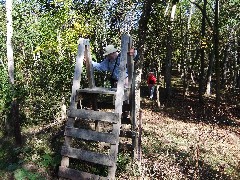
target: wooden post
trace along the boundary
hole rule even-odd
[[[142,155],[141,152],[142,154],[141,149],[141,142],[142,128],[142,111],[143,110],[139,109],[139,116],[138,131],[139,129],[138,136],[138,147],[137,151],[138,157],[137,155],[138,158],[138,162],[139,160],[141,164],[141,159]]]
[[[61,105],[61,121],[65,121],[67,117],[67,113],[66,115],[67,111],[66,113],[67,109],[65,102],[65,100],[63,97]]]
[[[157,105],[159,109],[161,105],[160,102],[160,85],[157,85],[156,88],[157,101]]]
[[[134,149],[133,155],[135,160],[138,156],[137,155],[138,139],[137,139],[138,137],[136,131],[138,129],[137,124],[138,124],[136,116],[136,76],[135,69],[133,69],[132,85],[131,96],[131,117],[132,127],[132,131],[135,132],[135,137],[132,137],[132,141]]]
[[[85,52],[84,52],[86,60],[86,67],[88,80],[89,86],[89,88],[93,88],[95,87],[94,72],[92,64],[92,59],[90,51],[90,46],[89,39],[88,39],[86,40],[85,41]],[[98,109],[97,106],[97,96],[99,95],[95,94],[92,94],[91,98],[90,98],[92,105],[92,109],[96,111]],[[95,130],[98,131],[99,131],[99,121],[95,121]]]
[[[85,39],[81,38],[79,40],[78,50],[76,59],[75,70],[73,80],[72,92],[71,96],[70,105],[70,109],[74,109],[77,108],[76,97],[76,92],[80,87],[81,76],[83,63],[84,53],[85,48],[84,45],[84,40]],[[61,162],[61,166],[64,167],[68,167],[69,165],[69,158],[65,156],[64,155]],[[71,145],[72,139],[73,138],[65,136],[65,141],[64,145],[68,147]],[[75,119],[73,118],[68,118],[68,120],[66,126],[67,127],[73,127]]]
[[[92,59],[90,51],[90,44],[88,38],[87,41],[86,39],[84,43],[85,45],[85,52],[86,64],[87,75],[89,84],[89,88],[94,88],[95,86],[94,76],[92,64]]]
[[[119,138],[121,122],[122,109],[124,92],[124,83],[126,70],[127,58],[128,49],[129,37],[128,35],[123,35],[121,41],[121,48],[120,67],[119,65],[120,70],[119,79],[117,85],[117,90],[115,98],[115,113],[118,113],[119,115],[119,119],[118,123],[114,124],[113,125],[113,133],[114,135],[117,139],[117,143],[119,143]],[[117,162],[118,146],[118,144],[114,145],[111,145],[110,151],[110,155],[111,155],[116,158],[115,161],[116,162]],[[108,171],[108,178],[111,179],[115,179],[116,165],[115,163],[114,166],[110,167]]]
[[[127,58],[127,62],[128,76],[128,87],[131,87],[132,86],[132,82],[133,74],[134,69],[133,56],[128,54]],[[132,39],[133,38],[129,37],[128,49],[129,51],[132,47]]]
[[[85,39],[81,38],[79,40],[78,50],[76,60],[75,71],[73,80],[72,93],[71,97],[70,104],[71,107],[75,107],[76,97],[76,92],[80,87],[80,83],[82,70],[84,55],[84,51],[85,49],[84,44],[84,40]]]

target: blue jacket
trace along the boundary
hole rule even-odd
[[[111,73],[112,75],[113,73],[112,77],[113,79],[118,80],[119,78],[120,68],[119,70],[120,60],[120,53],[117,58],[114,60],[112,60],[112,61],[107,58],[106,58],[102,61],[99,63],[92,61],[93,68],[99,71],[107,71]],[[128,77],[127,71],[126,73],[126,77],[124,78]],[[116,63],[116,67],[115,64],[115,62]],[[115,69],[114,67],[115,66]]]

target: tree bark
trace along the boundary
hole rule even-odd
[[[191,20],[193,12],[195,0],[193,0],[190,7],[188,20],[187,31],[185,38],[185,43],[187,44],[186,55],[185,62],[183,62],[183,93],[184,97],[188,95],[189,93],[189,87],[191,78],[191,74],[192,70],[191,69],[191,65],[190,65],[193,60],[191,59],[193,59],[190,51],[192,47],[192,45],[189,41],[190,37],[190,32],[189,34],[190,28]],[[184,48],[183,46],[182,49]]]
[[[7,51],[8,67],[8,73],[10,82],[13,86],[14,82],[14,61],[13,56],[12,39],[13,34],[12,19],[12,0],[6,0],[6,10],[7,26],[7,41],[6,43],[7,47]]]
[[[225,48],[223,54],[223,59],[221,65],[221,71],[222,69],[221,77],[221,88],[225,88],[226,84],[227,74],[227,64],[229,56],[229,52],[228,54],[230,46],[230,42],[227,42],[227,45],[226,43]]]
[[[209,58],[209,62],[206,78],[206,95],[209,95],[207,96],[211,95],[211,84],[212,72],[213,66],[214,54],[212,49],[210,49]]]
[[[240,41],[239,37],[236,37],[236,46],[237,44],[236,52],[238,68],[237,71],[237,77],[236,88],[240,88]]]
[[[20,126],[19,113],[19,106],[17,101],[18,100],[14,98],[15,94],[14,86],[15,88],[14,81],[14,60],[13,56],[12,37],[13,33],[12,20],[12,0],[7,0],[6,3],[6,8],[7,26],[7,43],[6,41],[7,49],[8,68],[8,70],[9,80],[12,88],[12,92],[13,98],[12,96],[11,110],[11,114],[10,119],[11,117],[11,123],[13,123],[14,133],[15,141],[18,146],[22,144],[21,130]]]
[[[221,97],[220,92],[220,69],[219,52],[219,29],[218,24],[219,16],[218,18],[219,14],[219,1],[217,0],[215,2],[215,10],[214,27],[214,52],[216,64],[216,101],[215,99],[216,103],[216,107],[219,107],[220,103],[220,95]]]
[[[166,46],[167,52],[165,60],[165,77],[164,75],[166,85],[165,94],[166,99],[169,99],[171,97],[172,93],[171,83],[171,79],[172,61],[173,44],[172,39],[172,33],[173,23],[175,15],[176,9],[176,4],[175,0],[172,4],[172,8],[171,12],[170,19],[167,31],[167,39]]]
[[[138,45],[137,50],[138,48],[139,59],[137,63],[136,62],[134,70],[135,68],[136,81],[135,86],[136,110],[136,114],[139,114],[140,104],[140,92],[141,78],[143,65],[144,59],[145,45],[148,27],[147,26],[150,16],[151,11],[152,9],[152,5],[157,1],[155,0],[149,0],[144,2],[143,7],[142,14],[139,21],[138,40]]]
[[[170,98],[172,93],[171,90],[171,77],[172,61],[172,53],[173,49],[172,44],[172,28],[170,24],[168,28],[167,40],[166,45],[167,45],[166,50],[167,48],[167,52],[165,60],[165,77],[164,75],[166,85],[165,94],[166,99],[169,99]]]
[[[204,102],[203,98],[204,88],[204,83],[205,85],[204,80],[205,82],[204,77],[204,70],[205,54],[205,45],[206,41],[205,37],[206,31],[206,10],[207,0],[204,0],[203,10],[202,15],[202,19],[201,36],[201,50],[200,55],[201,53],[200,62],[200,68],[199,85],[199,102],[202,103]]]
[[[14,124],[14,133],[15,141],[17,146],[21,146],[22,144],[21,130],[20,125],[20,118],[19,109],[19,105],[17,101],[18,100],[13,100],[11,106],[11,117],[12,121]]]
[[[233,84],[234,90],[238,87],[239,72],[240,70],[239,65],[238,48],[237,50],[238,46],[238,39],[236,30],[234,30],[234,80]]]

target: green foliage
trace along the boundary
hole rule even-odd
[[[14,178],[17,180],[26,180],[24,179],[32,180],[36,180],[36,179],[40,180],[44,180],[45,178],[40,175],[41,174],[31,172],[25,169],[22,168],[17,170],[14,172]]]
[[[25,136],[27,130],[55,122],[60,119],[60,110],[63,99],[68,106],[71,91],[72,80],[77,49],[77,42],[79,37],[90,38],[91,49],[94,60],[98,61],[102,59],[102,50],[105,45],[112,43],[120,45],[120,36],[130,28],[129,32],[134,38],[133,42],[137,42],[138,29],[138,22],[141,17],[143,5],[146,1],[81,1],[63,1],[23,0],[14,2],[13,15],[13,41],[15,68],[15,91],[14,95],[8,81],[7,69],[5,8],[4,3],[0,4],[0,58],[0,126],[2,127],[7,120],[11,99],[16,98],[20,105],[22,129]],[[181,0],[177,5],[176,17],[172,27],[173,39],[173,49],[172,68],[177,69],[182,62],[181,71],[185,70],[187,66],[191,66],[192,74],[198,77],[199,71],[199,63],[197,55],[201,40],[200,33],[202,12],[195,6],[188,30],[190,4],[189,0]],[[0,149],[0,171],[14,172],[14,178],[19,179],[41,179],[41,175],[29,171],[21,167],[22,162],[32,162],[45,169],[52,169],[58,166],[61,158],[58,151],[54,151],[50,143],[43,138],[27,139],[26,146],[21,149],[15,149],[7,148],[1,144]],[[166,56],[166,50],[169,21],[169,17],[165,13],[167,1],[156,1],[151,11],[144,46],[145,52],[143,66],[143,76],[150,70],[162,71],[163,63]],[[220,36],[222,40],[220,44],[220,55],[223,60],[225,44],[230,43],[228,65],[230,70],[235,62],[234,55],[234,43],[230,37],[234,29],[239,32],[239,0],[223,1],[220,7]],[[151,143],[151,148],[147,146],[142,147],[145,153],[160,152],[166,153],[167,151],[172,152],[183,143],[183,139],[174,135],[167,137],[175,140],[171,147],[163,147],[164,140],[154,140],[152,131],[148,138]],[[119,154],[118,161],[118,170],[123,172],[128,168],[130,157],[124,154]],[[207,24],[206,40],[206,52],[211,52],[212,44],[212,31]],[[212,8],[215,1],[208,1],[207,10],[208,17],[213,25],[214,20]],[[102,74],[96,73],[96,84],[101,85],[103,81]],[[206,53],[205,65],[207,68],[209,60]],[[15,157],[15,161],[10,161],[11,156]],[[188,164],[195,163],[190,158]],[[185,159],[184,155],[180,153],[180,158]],[[95,172],[102,171],[94,168]],[[220,162],[219,158],[213,162]],[[230,71],[227,76],[230,80]],[[101,173],[106,174],[106,169]],[[126,25],[133,23],[131,27]],[[30,134],[31,138],[36,135]],[[128,18],[133,18],[132,22]],[[83,77],[86,75],[84,70]],[[213,68],[213,76],[215,71]]]
[[[90,38],[92,46],[93,55],[97,59],[101,59],[101,54],[100,50],[103,40],[114,39],[114,37],[102,39],[108,36],[106,34],[112,32],[106,29],[106,24],[101,22],[105,22],[106,8],[108,5],[104,2],[94,5],[86,3],[80,4],[69,1],[50,1],[46,3],[41,1],[38,4],[35,0],[27,1],[15,2],[13,11],[14,35],[13,40],[15,67],[16,89],[16,96],[20,104],[20,109],[22,113],[22,124],[25,126],[41,123],[47,123],[55,119],[59,118],[60,107],[64,99],[68,104],[71,91],[72,79],[76,54],[77,48],[77,42],[79,37]],[[111,43],[110,41],[103,43]],[[118,36],[117,40],[121,39]]]
[[[45,174],[52,169],[54,169],[59,166],[61,159],[61,154],[55,154],[51,149],[49,143],[46,143],[46,141],[36,138],[32,139],[28,138],[25,146],[16,148],[13,148],[13,144],[10,140],[1,142],[0,151],[0,174],[3,174],[7,180],[8,173],[12,173],[16,179],[45,179]]]
[[[46,154],[42,155],[40,163],[40,165],[44,167],[44,168],[55,167],[60,163],[61,157],[60,155],[55,157],[50,154]]]
[[[12,94],[11,87],[9,83],[7,74],[6,69],[2,68],[4,67],[2,65],[0,68],[0,83],[1,81],[0,88],[0,127],[3,127],[7,120],[8,115],[10,110],[10,105],[12,98]]]
[[[8,79],[7,73],[5,69],[1,67],[0,68],[0,83],[1,81],[0,88],[0,102],[1,100],[0,107],[0,113],[1,113],[5,110],[6,106],[6,104],[9,104],[11,95],[10,86]]]
[[[123,153],[119,153],[118,155],[118,159],[117,161],[118,165],[117,167],[119,172],[125,171],[129,165],[131,161],[131,157],[130,154]]]
[[[9,179],[8,175],[20,168],[21,166],[22,161],[17,157],[19,156],[21,149],[19,148],[13,148],[13,139],[8,139],[8,141],[4,140],[4,138],[1,138],[0,155],[0,174],[3,180],[4,179]]]

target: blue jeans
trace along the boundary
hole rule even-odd
[[[149,87],[149,91],[150,99],[152,99],[154,94],[154,90],[155,88],[154,84],[149,84],[148,87]]]

